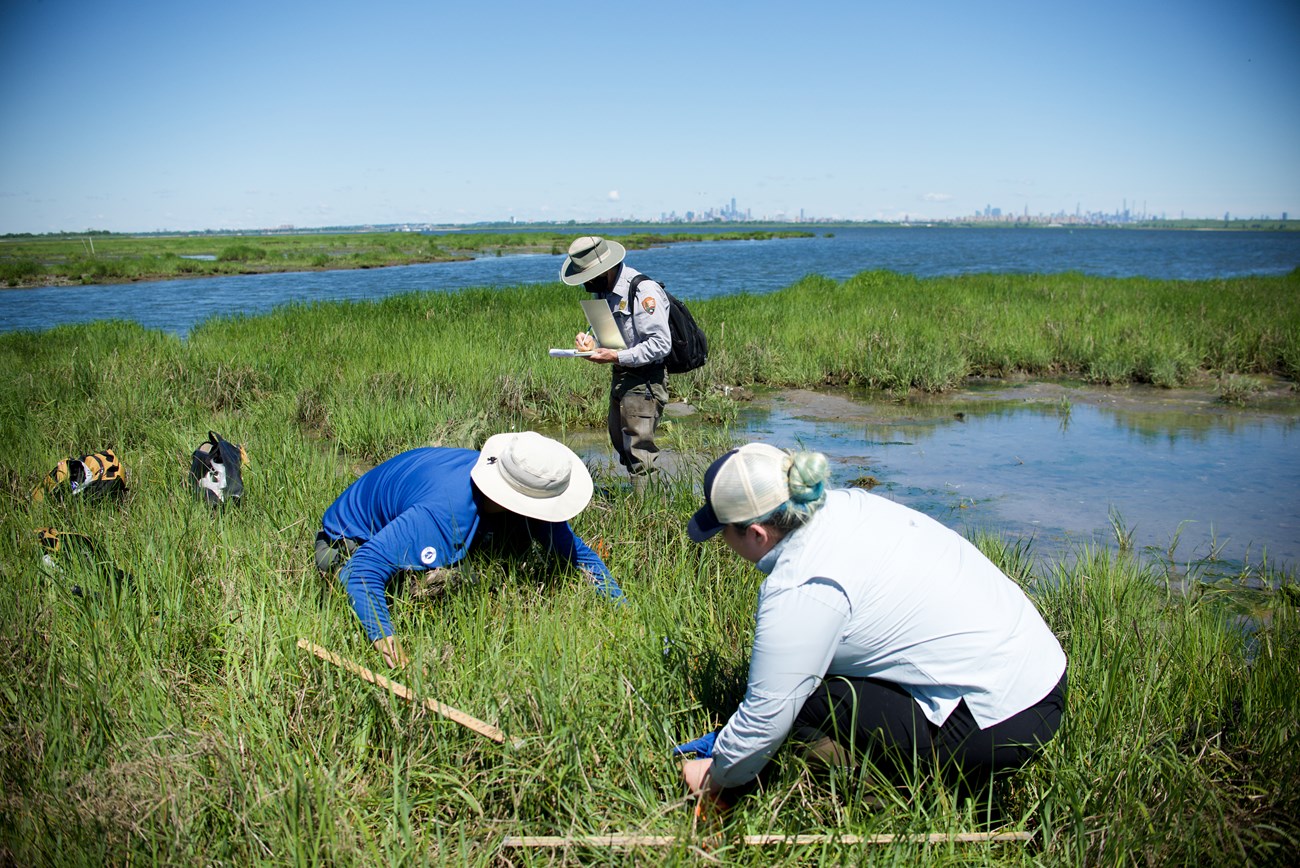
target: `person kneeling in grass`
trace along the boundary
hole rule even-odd
[[[833,765],[849,765],[865,757],[882,773],[902,778],[916,759],[934,759],[944,777],[967,786],[985,784],[994,774],[1019,767],[1042,749],[1060,727],[1066,691],[1066,655],[1026,593],[964,537],[916,511],[859,489],[826,490],[830,465],[820,452],[790,452],[755,442],[725,454],[704,475],[705,504],[691,518],[687,532],[697,544],[719,533],[728,547],[768,575],[759,592],[747,690],[739,707],[719,732],[677,749],[701,757],[683,762],[682,777],[691,791],[724,807],[745,792],[787,736],[804,745],[810,756]]]
[[[600,556],[575,535],[567,522],[587,506],[594,490],[590,473],[578,456],[561,443],[533,432],[499,434],[488,438],[481,451],[434,447],[415,448],[389,459],[359,477],[325,511],[315,545],[317,567],[323,574],[336,570],[371,641],[390,667],[401,667],[408,661],[393,631],[385,596],[386,584],[400,571],[425,571],[454,564],[485,545],[523,552],[532,540],[589,575],[597,588],[621,604],[624,595]]]

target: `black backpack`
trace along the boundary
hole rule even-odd
[[[641,281],[650,280],[662,287],[669,304],[669,320],[671,348],[665,362],[668,373],[678,374],[697,369],[706,363],[708,355],[707,338],[684,303],[667,291],[663,284],[643,274],[638,274],[631,280],[628,298],[630,308],[634,303],[637,290]]]
[[[190,483],[196,494],[215,507],[227,502],[239,503],[243,494],[242,467],[247,461],[247,454],[243,446],[232,444],[210,430],[208,439],[192,452]]]

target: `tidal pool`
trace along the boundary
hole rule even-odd
[[[1028,383],[967,390],[958,395],[896,403],[867,402],[840,394],[792,390],[758,398],[743,411],[736,427],[738,438],[822,451],[832,460],[836,485],[877,483],[874,491],[924,512],[965,533],[984,530],[1028,541],[1035,556],[1065,557],[1086,543],[1116,547],[1120,529],[1133,547],[1185,566],[1193,564],[1216,575],[1230,575],[1246,564],[1295,569],[1300,563],[1300,416],[1294,394],[1279,390],[1278,397],[1245,409],[1228,408],[1206,393],[1138,387],[1107,389]]]

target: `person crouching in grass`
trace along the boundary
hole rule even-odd
[[[600,556],[575,535],[567,522],[587,507],[594,489],[590,473],[579,457],[561,443],[533,432],[496,434],[488,439],[481,450],[429,447],[410,450],[389,459],[357,478],[325,512],[315,545],[316,566],[323,573],[337,573],[372,644],[390,667],[401,667],[409,661],[394,633],[385,597],[386,585],[401,571],[431,571],[463,560],[471,550],[483,547],[523,551],[534,541],[589,576],[596,588],[616,603],[626,602],[622,591]]]
[[[719,732],[678,749],[697,754],[682,764],[683,779],[693,793],[724,807],[752,788],[757,776],[787,737],[804,745],[811,757],[839,767],[868,759],[877,770],[901,778],[917,758],[933,758],[944,777],[966,786],[981,786],[994,775],[1017,768],[1038,754],[1059,728],[1065,706],[1067,659],[1058,641],[1026,594],[965,538],[917,511],[859,489],[827,490],[829,463],[820,452],[788,452],[767,444],[752,443],[718,457],[704,475],[705,503],[689,521],[688,534],[698,544],[720,533],[726,546],[767,575],[759,594],[747,688],[742,702]]]

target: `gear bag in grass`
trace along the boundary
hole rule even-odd
[[[119,497],[126,492],[125,472],[114,451],[108,448],[102,451],[60,461],[33,491],[32,500],[38,502],[44,500],[47,492],[52,500],[61,501],[66,495],[78,496],[88,501],[111,496]]]
[[[628,298],[629,308],[633,305],[639,284],[647,279],[661,286],[669,303],[669,324],[671,344],[670,352],[664,361],[668,373],[679,374],[694,370],[704,365],[708,356],[707,338],[684,303],[669,292],[663,283],[643,274],[639,274],[631,280]]]
[[[190,472],[190,483],[196,494],[215,507],[230,502],[239,503],[243,495],[242,466],[247,460],[247,454],[242,445],[232,444],[213,431],[209,431],[209,439],[193,451]]]
[[[85,533],[62,531],[49,527],[35,529],[42,553],[42,568],[47,575],[66,584],[75,597],[99,599],[104,591],[117,593],[124,589],[134,593],[136,585],[132,576],[117,566],[114,558]]]

